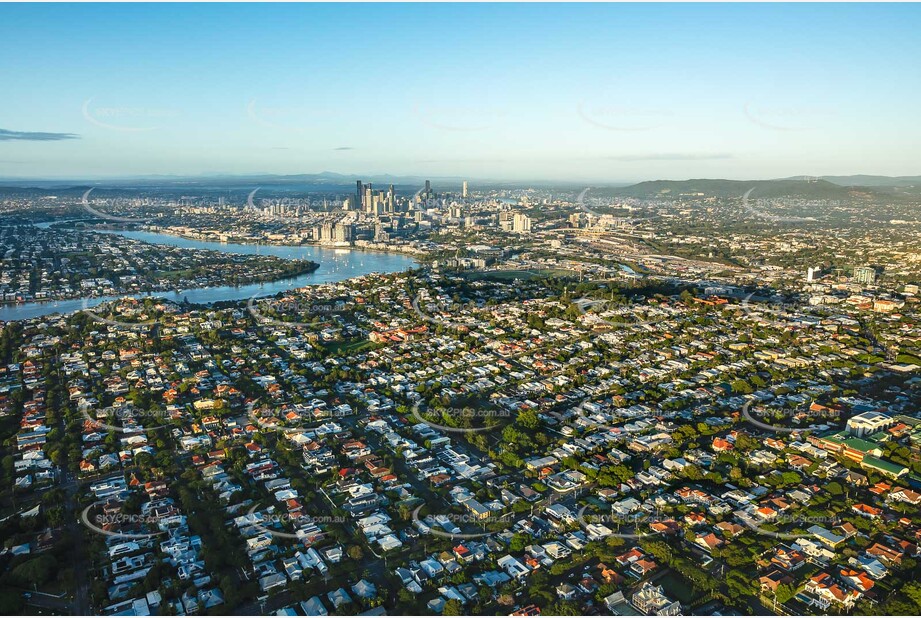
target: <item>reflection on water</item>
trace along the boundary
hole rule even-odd
[[[254,296],[269,296],[284,291],[309,285],[335,282],[372,273],[385,273],[402,271],[415,266],[415,260],[403,255],[328,248],[263,245],[233,244],[200,241],[144,231],[106,231],[144,242],[194,249],[206,249],[228,253],[255,255],[269,255],[287,259],[305,259],[319,263],[319,268],[314,272],[283,280],[239,286],[225,286],[153,293],[148,296],[160,297],[177,302],[185,300],[192,303],[205,304],[221,301],[244,300]],[[55,313],[68,313],[95,306],[101,303],[119,297],[101,297],[97,298],[25,303],[0,307],[0,320],[7,321],[27,319]]]

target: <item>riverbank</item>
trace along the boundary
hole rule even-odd
[[[209,305],[217,302],[247,300],[254,297],[272,296],[278,293],[317,284],[334,283],[374,273],[395,273],[418,267],[416,260],[402,253],[326,247],[218,243],[192,240],[171,235],[142,231],[122,231],[106,230],[105,233],[116,234],[153,244],[253,255],[273,255],[284,259],[308,261],[318,264],[317,269],[294,277],[239,286],[231,285],[183,289],[173,292],[163,291],[146,294],[126,294],[57,300],[33,301],[0,306],[0,320],[5,322],[34,318],[57,313],[72,313],[112,300],[128,297],[161,297],[176,303],[188,302],[194,304]]]
[[[141,289],[115,289],[108,293],[96,294],[75,293],[70,295],[63,295],[46,298],[36,298],[16,300],[0,299],[0,307],[22,305],[35,303],[39,304],[98,298],[124,298],[136,295],[142,297],[152,297],[159,294],[175,292],[177,286],[152,286]],[[316,262],[304,262],[303,266],[287,269],[276,276],[263,278],[257,277],[244,279],[231,284],[231,287],[238,287],[281,282],[298,278],[303,275],[313,273],[321,266]],[[182,289],[187,290],[199,290],[220,287],[206,282],[199,285],[189,281]]]
[[[423,250],[401,245],[381,246],[385,243],[373,243],[373,241],[355,241],[357,242],[374,244],[355,244],[340,246],[333,244],[307,243],[294,244],[267,240],[254,242],[247,238],[231,238],[225,241],[219,239],[201,238],[172,231],[172,228],[163,228],[156,226],[141,226],[141,230],[192,241],[220,244],[233,244],[274,247],[310,248],[339,251],[358,251],[372,253],[378,253],[404,255],[419,259],[429,254]],[[120,231],[112,228],[103,230],[94,230],[101,232],[116,233]]]
[[[342,246],[314,243],[302,243],[296,244],[267,240],[256,240],[249,238],[235,238],[231,237],[226,240],[210,236],[202,237],[182,233],[173,228],[139,224],[137,230],[119,228],[114,226],[98,227],[87,225],[82,229],[103,233],[120,233],[136,231],[140,231],[187,240],[194,242],[210,243],[223,245],[228,244],[246,245],[260,247],[314,248],[318,249],[342,251],[356,251],[410,256],[415,259],[424,257],[429,254],[424,250],[402,245],[388,245],[371,241],[355,241],[359,243],[369,243]],[[70,219],[66,220],[46,222],[35,224],[40,227],[53,228],[66,223],[89,223],[94,220]],[[64,229],[75,229],[66,227],[60,226]]]

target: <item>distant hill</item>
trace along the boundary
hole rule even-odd
[[[781,197],[797,197],[809,199],[845,199],[853,196],[855,191],[865,194],[867,189],[840,185],[821,179],[788,179],[743,181],[712,179],[693,179],[681,181],[672,181],[664,180],[648,181],[625,187],[599,190],[599,193],[615,196],[643,198],[653,198],[657,197],[670,198],[687,195],[728,198],[741,196],[750,189],[754,189],[752,197],[764,198]]]
[[[33,186],[29,183],[24,183],[21,185],[8,185],[0,184],[0,195],[8,196],[29,197],[39,198],[49,196],[70,197],[81,196],[86,190],[92,187],[89,185],[82,186],[68,185],[62,185],[53,187]]]
[[[332,172],[313,174],[276,175],[272,174],[249,174],[241,175],[217,174],[188,177],[174,176],[152,176],[91,181],[81,180],[34,180],[0,179],[0,195],[53,195],[68,196],[95,186],[97,190],[152,192],[181,195],[190,192],[228,195],[260,188],[262,195],[300,193],[317,193],[340,194],[354,192],[357,178],[380,189],[394,183],[399,194],[410,194],[421,188],[426,180],[431,180],[435,191],[458,192],[462,181],[460,177],[376,175],[349,175]],[[635,184],[601,183],[593,188],[593,195],[644,198],[671,198],[697,195],[726,198],[738,197],[753,188],[752,196],[760,198],[791,197],[810,199],[917,199],[921,194],[921,176],[893,177],[866,175],[815,177],[801,176],[781,179],[744,181],[719,179],[662,180],[646,181]],[[584,189],[585,182],[484,180],[470,178],[470,185],[476,190],[534,188],[567,193]]]
[[[914,186],[921,187],[921,176],[900,176],[896,177],[867,175],[854,175],[850,176],[822,176],[821,179],[842,186],[883,187],[910,187]]]

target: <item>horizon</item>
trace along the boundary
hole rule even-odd
[[[912,61],[921,55],[921,43],[914,34],[921,11],[916,5],[572,5],[342,5],[315,6],[115,5],[3,5],[0,34],[19,54],[6,72],[7,95],[0,103],[0,177],[14,181],[304,174],[303,169],[331,170],[350,177],[396,176],[447,177],[514,182],[583,182],[629,184],[654,179],[778,179],[804,175],[914,175],[914,161],[921,160],[921,130],[913,118],[921,83]]]
[[[159,180],[172,181],[213,180],[225,179],[229,181],[266,178],[327,177],[340,176],[345,181],[364,180],[375,181],[379,179],[386,178],[393,182],[421,181],[425,179],[443,182],[468,182],[497,184],[501,183],[520,184],[580,184],[584,182],[591,182],[597,186],[626,187],[643,183],[668,182],[717,181],[738,182],[807,181],[821,180],[829,183],[828,178],[883,178],[895,180],[921,178],[921,174],[910,174],[892,175],[857,173],[849,174],[826,174],[819,176],[804,174],[782,177],[749,178],[711,177],[665,178],[652,177],[635,180],[576,180],[560,178],[524,178],[520,179],[433,175],[373,173],[363,173],[352,174],[330,171],[308,172],[286,174],[277,174],[261,172],[232,174],[220,173],[193,175],[165,174],[101,177],[8,177],[0,176],[0,183],[4,184],[37,182],[42,183],[119,182],[148,181],[153,182]]]
[[[921,89],[921,3],[539,3],[231,3],[90,3],[0,4],[0,37],[8,49],[0,108],[0,503],[0,614],[83,616],[921,616],[921,125],[916,118]]]

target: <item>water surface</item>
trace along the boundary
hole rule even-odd
[[[403,271],[416,266],[414,258],[399,254],[308,246],[284,246],[207,242],[147,231],[104,231],[149,243],[195,249],[206,249],[227,253],[276,256],[281,258],[310,260],[319,264],[319,268],[313,272],[282,280],[238,286],[223,286],[151,293],[146,296],[159,297],[178,302],[185,300],[199,304],[206,304],[220,301],[245,300],[255,296],[267,296],[308,285],[336,282],[373,273],[387,273]],[[42,302],[34,302],[0,306],[0,321],[22,320],[57,313],[69,313],[92,307],[104,302],[138,294],[126,294],[117,296]],[[38,225],[47,228],[49,223]]]

